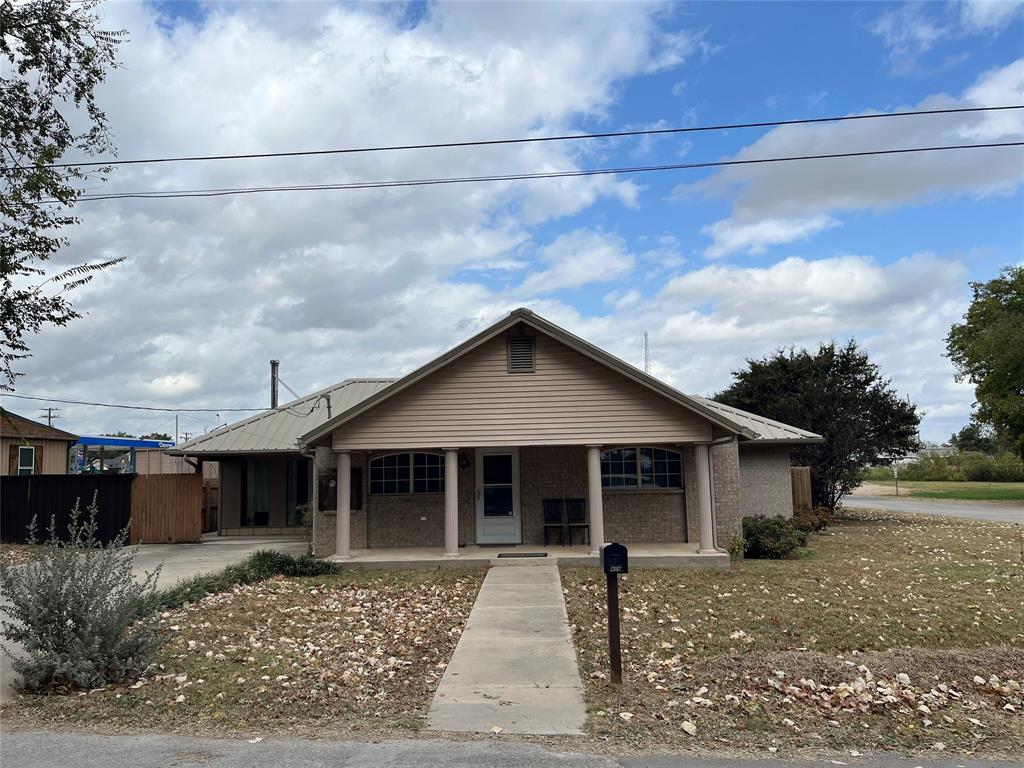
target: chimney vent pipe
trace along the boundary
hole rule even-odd
[[[271,372],[271,408],[277,408],[278,404],[278,377],[279,361],[275,359],[270,360]]]

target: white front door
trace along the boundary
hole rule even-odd
[[[477,544],[517,544],[522,542],[520,508],[519,457],[517,448],[500,448],[496,449],[477,449],[475,467],[476,525]]]

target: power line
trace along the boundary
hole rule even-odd
[[[858,115],[852,115],[698,126],[614,131],[609,132],[501,139],[458,141],[348,148],[222,155],[201,155],[122,160],[58,163],[41,166],[52,168],[83,167],[233,160],[349,154],[521,144],[694,133],[712,131],[778,127],[782,126],[868,120],[916,116],[971,113],[1023,109],[1024,105],[1007,105],[906,111]]]
[[[212,197],[279,192],[352,190],[429,186],[457,184],[550,179],[687,170],[830,159],[837,159],[961,150],[1012,147],[1024,146],[1024,141],[902,148],[822,154],[704,162],[547,172],[459,177],[446,177],[400,180],[250,187],[114,193],[80,196],[77,201],[95,201],[117,199],[162,199]],[[60,202],[52,199],[41,201],[45,203]]]
[[[190,408],[182,407],[176,408],[107,403],[72,400],[12,393],[1,393],[0,397],[9,397],[29,400],[100,407],[150,411],[173,412],[204,412],[215,413],[238,412],[256,412],[269,410],[265,408]]]

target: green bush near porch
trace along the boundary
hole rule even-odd
[[[796,527],[792,521],[781,516],[769,517],[759,515],[744,518],[742,522],[744,542],[744,557],[755,559],[785,559],[791,557],[796,550],[807,545],[807,535]]]

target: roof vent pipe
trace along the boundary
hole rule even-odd
[[[278,404],[278,377],[279,361],[275,359],[270,360],[271,372],[271,390],[270,394],[271,398],[271,408],[277,408]]]

